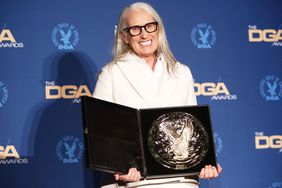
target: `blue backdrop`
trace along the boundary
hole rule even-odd
[[[1,0],[0,23],[0,144],[0,165],[1,187],[13,188],[18,187],[63,188],[99,187],[100,174],[85,167],[85,158],[83,142],[81,110],[79,96],[84,95],[92,95],[98,72],[103,65],[111,60],[111,48],[113,43],[115,26],[122,8],[135,1],[123,0],[83,1],[71,0],[43,1],[33,0],[26,1],[14,0]],[[199,104],[210,104],[211,110],[217,156],[224,170],[219,179],[201,181],[202,188],[282,188],[282,115],[282,2],[278,0],[259,1],[243,0],[232,1],[152,0],[148,2],[159,12],[164,22],[171,48],[177,59],[191,68],[195,81],[195,88]]]

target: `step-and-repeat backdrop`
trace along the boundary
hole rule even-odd
[[[111,48],[113,43],[115,26],[121,10],[134,1],[124,0],[106,0],[100,1],[84,0],[30,1],[10,0],[1,0],[0,21],[0,172],[1,180],[0,187],[13,188],[23,187],[70,188],[80,188],[99,187],[101,173],[86,168],[83,135],[80,96],[93,94],[98,72],[102,66],[111,60]],[[171,48],[177,59],[191,68],[195,81],[195,88],[199,104],[210,104],[217,158],[224,170],[219,178],[212,180],[201,180],[201,187],[209,188],[282,188],[282,26],[282,1],[277,0],[259,1],[238,0],[234,1],[151,0],[147,2],[154,6],[163,18]]]

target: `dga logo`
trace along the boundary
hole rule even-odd
[[[12,33],[10,29],[3,29],[0,33],[0,48],[23,48],[24,46],[24,44],[22,42],[18,43],[15,39],[15,38]]]
[[[280,182],[275,182],[271,184],[268,188],[281,188],[282,187],[282,183]]]
[[[84,151],[84,147],[82,143],[78,137],[71,136],[67,136],[65,137],[64,137],[60,140],[59,141],[56,147],[56,150],[57,156],[64,164],[77,163],[82,159]]]
[[[2,106],[7,102],[8,98],[8,90],[6,86],[0,81],[0,107],[4,107]]]
[[[0,164],[6,165],[7,164],[24,164],[28,163],[28,159],[26,158],[21,158],[19,154],[14,145],[8,145],[5,147],[0,145]]]
[[[278,30],[272,29],[258,29],[256,25],[252,26],[253,25],[249,25],[248,35],[249,37],[249,42],[272,42],[272,46],[282,46],[282,29],[276,29]]]
[[[216,35],[215,31],[212,26],[208,25],[205,23],[200,23],[202,24],[197,24],[192,30],[191,34],[191,38],[194,45],[198,48],[202,49],[202,48],[206,49],[207,48],[211,48],[215,45],[216,39]]]
[[[55,84],[55,81],[46,81],[45,92],[45,98],[48,99],[62,99],[60,98],[67,99],[73,99],[73,103],[80,103],[80,97],[83,96],[92,96],[92,95],[87,85],[82,85],[78,86],[74,85],[64,85],[60,86]]]
[[[255,145],[256,149],[270,149],[268,148],[276,149],[280,149],[279,152],[282,152],[282,135],[277,135],[265,136],[263,132],[255,132]]]
[[[222,152],[223,148],[223,142],[221,138],[218,133],[215,132],[214,135],[214,140],[216,147],[216,156],[218,157],[221,152]]]
[[[225,83],[223,82],[214,83],[212,82],[207,82],[203,83],[194,83],[194,87],[196,96],[210,96],[211,98],[211,100],[236,100],[237,98],[237,96],[235,95],[231,95]]]
[[[70,50],[74,49],[75,45],[76,47],[79,41],[79,35],[77,29],[72,25],[68,23],[61,23],[54,27],[52,33],[52,40],[55,46],[59,48],[57,49],[64,50]]]
[[[265,98],[266,101],[279,101],[282,96],[282,82],[279,77],[277,77],[273,75],[270,75],[266,76],[261,80],[259,88],[260,88],[260,92],[263,98]]]

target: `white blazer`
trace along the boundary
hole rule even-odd
[[[93,96],[100,99],[104,100],[139,109],[142,108],[169,107],[176,106],[195,105],[197,104],[196,97],[194,93],[193,80],[191,72],[187,66],[177,62],[176,70],[174,74],[168,72],[167,64],[162,55],[158,58],[163,64],[164,70],[160,80],[159,90],[155,92],[145,75],[138,65],[142,59],[132,53],[128,53],[127,55],[116,63],[109,64],[102,68],[102,70],[97,81]]]

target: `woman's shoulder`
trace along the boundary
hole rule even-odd
[[[113,58],[112,60],[105,65],[102,69],[110,69],[115,68],[118,64],[131,61],[135,59],[134,58],[132,54],[128,53],[126,54],[125,54],[121,56]]]
[[[100,72],[110,72],[114,69],[116,69],[114,68],[118,65],[117,64],[119,61],[112,59],[114,60],[112,60],[107,63],[102,67]]]
[[[189,67],[188,66],[188,65],[182,63],[178,61],[177,61],[175,65],[175,67],[177,71],[178,74],[191,74],[191,71]]]
[[[116,60],[114,59],[104,65],[100,70],[99,73],[99,75],[107,75],[109,76],[114,74],[120,72],[120,63],[123,63],[124,61],[123,59],[119,60]]]

